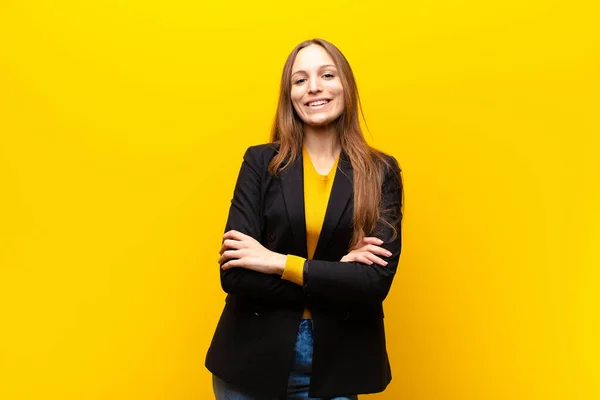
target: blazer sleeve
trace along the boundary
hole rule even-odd
[[[382,216],[397,230],[397,236],[392,241],[393,229],[381,220],[377,223],[375,230],[371,235],[384,240],[382,247],[392,253],[390,257],[380,257],[389,263],[385,267],[375,264],[370,265],[359,262],[337,262],[317,260],[307,260],[304,264],[303,277],[303,288],[306,296],[315,296],[343,301],[380,302],[384,300],[388,294],[397,269],[401,251],[402,237],[401,227],[402,221],[402,181],[399,167],[395,158],[390,157],[392,168],[387,168],[382,189]]]
[[[259,241],[261,240],[261,179],[268,166],[261,156],[261,146],[251,146],[246,150],[236,183],[227,221],[225,231],[236,230],[248,235]],[[278,275],[265,274],[244,268],[232,268],[224,271],[220,268],[220,276],[222,288],[226,293],[253,297],[268,300],[274,300],[296,302],[304,301],[304,295],[302,287],[283,279]]]

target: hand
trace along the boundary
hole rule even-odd
[[[222,247],[220,251],[221,256],[219,262],[223,270],[240,267],[267,274],[282,274],[285,267],[287,256],[268,250],[252,237],[235,230],[230,230],[224,234]]]
[[[389,257],[391,253],[380,246],[384,241],[374,237],[366,237],[362,239],[361,243],[341,259],[342,262],[352,262],[356,261],[370,265],[374,263],[385,267],[388,263],[377,256],[378,255]]]

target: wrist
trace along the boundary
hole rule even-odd
[[[274,256],[273,260],[273,273],[278,275],[282,275],[284,271],[287,260],[287,255],[282,254],[273,252]]]

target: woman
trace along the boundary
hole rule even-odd
[[[399,168],[395,159],[372,148],[365,142],[358,120],[359,97],[351,68],[342,53],[326,40],[314,39],[297,45],[285,63],[271,143],[247,148],[236,184],[221,249],[221,285],[229,295],[207,355],[206,366],[213,374],[216,399],[278,399],[315,398],[356,399],[358,394],[384,391],[391,378],[384,331],[382,302],[390,289],[401,251],[402,185]]]

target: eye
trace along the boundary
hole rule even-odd
[[[328,79],[334,78],[335,76],[331,73],[326,73],[322,76]]]
[[[305,78],[300,78],[296,80],[295,79],[294,84],[300,84],[306,80]]]

